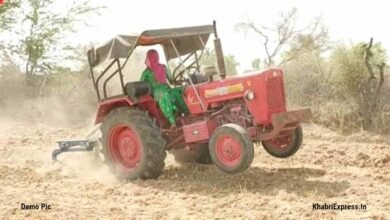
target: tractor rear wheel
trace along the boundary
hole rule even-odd
[[[280,137],[277,137],[273,139],[262,141],[262,144],[265,150],[271,155],[278,158],[286,158],[291,156],[296,153],[299,149],[302,143],[303,135],[302,129],[300,125],[297,126],[291,133],[291,134]]]
[[[231,174],[241,172],[247,169],[251,164],[253,160],[254,156],[254,152],[253,143],[251,139],[246,130],[242,126],[235,124],[226,124],[217,128],[213,134],[210,140],[209,146],[209,150],[212,160],[216,165],[219,168],[223,171]]]
[[[101,127],[102,133],[102,152],[105,161],[111,169],[119,178],[132,180],[137,178],[144,179],[148,179],[157,178],[161,173],[165,165],[164,161],[166,157],[165,146],[165,141],[161,136],[159,128],[154,123],[149,115],[141,110],[127,107],[122,107],[112,110],[104,119]]]

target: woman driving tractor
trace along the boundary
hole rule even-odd
[[[154,98],[158,103],[162,112],[172,126],[176,126],[176,113],[188,113],[188,109],[182,97],[182,90],[180,87],[172,88],[168,85],[168,81],[172,82],[172,77],[168,69],[165,65],[159,63],[159,56],[156,50],[152,49],[147,52],[145,63],[147,67],[142,73],[141,80],[147,82],[151,88],[152,92]]]

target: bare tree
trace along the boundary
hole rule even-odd
[[[235,25],[235,30],[239,32],[244,32],[246,36],[249,32],[253,32],[261,39],[265,53],[267,57],[264,61],[265,66],[271,66],[275,64],[275,59],[288,44],[294,49],[295,53],[283,60],[284,63],[295,58],[300,55],[302,51],[308,52],[308,47],[311,50],[315,50],[324,45],[321,43],[316,43],[328,37],[327,30],[322,22],[322,17],[315,18],[314,21],[302,29],[297,28],[298,9],[293,8],[285,13],[281,12],[275,24],[271,26],[267,26],[255,24],[255,22],[249,19],[243,22],[240,22]],[[293,42],[297,43],[290,45]]]
[[[368,74],[367,75],[367,80],[361,84],[360,93],[361,91],[360,98],[360,103],[362,112],[361,113],[363,117],[363,128],[368,129],[371,127],[374,114],[378,111],[378,106],[380,102],[381,94],[381,90],[384,84],[384,69],[386,65],[384,62],[374,65],[377,69],[377,73],[375,73],[371,60],[373,56],[372,45],[373,47],[373,38],[371,38],[368,44],[364,45],[365,48],[364,53],[364,63],[367,69]],[[375,76],[378,75],[379,79]]]

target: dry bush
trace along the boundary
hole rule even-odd
[[[362,106],[356,97],[357,92],[347,92],[346,89],[358,89],[356,81],[352,72],[358,68],[353,64],[349,64],[354,58],[358,64],[363,61],[357,56],[347,56],[330,60],[312,55],[307,55],[287,63],[283,66],[285,70],[286,93],[288,102],[290,107],[308,107],[312,108],[314,122],[342,133],[352,133],[363,129],[364,119],[365,115],[362,110]],[[381,97],[378,103],[378,109],[372,116],[372,123],[369,130],[373,132],[382,133],[390,133],[390,96],[385,94],[390,94],[390,78],[387,74],[384,85],[381,91]],[[350,69],[341,69],[338,67],[348,61],[349,65],[344,65]],[[363,65],[360,65],[359,73],[363,74],[365,70]],[[336,48],[336,53],[340,56],[340,48]],[[355,55],[355,50],[350,53]],[[344,84],[340,84],[341,79]]]
[[[294,60],[283,65],[285,72],[285,84],[287,92],[287,97],[288,103],[292,106],[315,106],[332,99],[336,96],[335,92],[334,85],[330,80],[330,70],[323,68],[328,63],[320,64],[320,63],[325,62],[318,57],[313,53],[302,56]]]
[[[19,102],[25,98],[27,94],[24,91],[24,84],[23,80],[20,76],[20,73],[18,69],[15,65],[9,64],[1,67],[0,68],[0,109],[6,107],[7,102],[10,101]]]
[[[47,75],[47,78],[43,75],[34,75],[27,78],[19,69],[16,65],[10,64],[0,66],[0,117],[26,122],[39,123],[68,124],[78,124],[93,123],[90,121],[94,118],[97,105],[97,97],[90,74],[90,68],[85,64],[80,71],[73,71],[65,69],[60,73]],[[124,82],[139,80],[142,72],[145,68],[144,60],[146,56],[146,49],[142,48],[135,51],[129,62],[123,71],[124,77]],[[108,96],[119,95],[122,91],[118,75],[111,79],[107,85],[107,90]],[[105,65],[100,65],[103,67],[95,69],[95,77],[101,72]],[[114,71],[113,67],[110,72],[106,73],[107,77]],[[104,76],[101,81],[104,82]]]
[[[353,101],[345,102],[325,102],[320,105],[315,105],[311,106],[313,113],[313,121],[316,123],[340,132],[346,134],[357,132],[363,130],[363,121],[364,119],[361,115],[359,111],[359,105]],[[374,117],[371,131],[378,133],[384,134],[388,134],[390,131],[390,105],[385,105]]]
[[[94,114],[96,106],[96,97],[91,80],[89,78],[85,68],[79,72],[49,75],[47,79],[41,96],[31,96],[32,91],[37,89],[26,86],[25,79],[25,75],[20,73],[18,69],[14,66],[3,66],[0,70],[0,109],[1,117],[24,121],[28,121],[34,123],[50,123],[73,124],[89,123]],[[35,79],[38,82],[42,82],[44,76],[36,76]]]
[[[41,98],[45,105],[49,104],[44,110],[49,114],[55,114],[55,111],[59,111],[64,113],[64,117],[66,117],[66,121],[73,123],[82,123],[89,122],[95,111],[97,102],[97,97],[93,85],[92,80],[90,79],[88,70],[85,67],[81,72],[62,74],[51,75],[48,80],[44,96]],[[47,107],[53,105],[53,109]]]
[[[352,102],[343,102],[345,103],[337,102],[325,102],[319,105],[312,106],[313,114],[313,121],[318,124],[322,125],[329,128],[335,129],[344,133],[350,133],[354,131],[357,131],[361,129],[361,119],[359,115],[359,107],[356,103]]]
[[[13,65],[0,66],[0,117],[10,118],[15,120],[28,121],[33,123],[74,124],[78,124],[93,123],[90,121],[94,118],[97,105],[97,96],[91,79],[89,67],[85,64],[81,70],[77,71],[65,70],[61,73],[48,75],[46,79],[44,75],[34,75],[26,79],[25,74],[22,74],[17,66]],[[125,83],[129,81],[136,81],[140,79],[141,74],[145,67],[144,62],[147,50],[142,48],[134,53],[128,64],[123,71]],[[122,91],[118,75],[111,79],[107,85],[107,90],[108,96],[119,95]],[[95,78],[102,70],[103,66],[95,69]],[[106,75],[108,76],[114,71],[113,67]],[[101,83],[106,79],[103,77]],[[101,88],[101,95],[103,93]]]

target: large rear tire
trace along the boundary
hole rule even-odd
[[[147,113],[137,109],[126,107],[122,107],[112,110],[104,119],[101,127],[102,135],[102,152],[105,161],[113,172],[121,179],[151,179],[156,178],[161,174],[165,164],[164,161],[166,157],[165,146],[165,141],[161,136],[159,129]]]
[[[291,156],[295,154],[299,149],[302,143],[303,137],[302,127],[299,125],[295,128],[290,135],[286,135],[281,137],[277,137],[273,139],[269,140],[262,141],[262,144],[265,150],[271,155],[278,158],[286,158]]]
[[[235,124],[226,124],[217,128],[214,132],[210,140],[209,146],[209,150],[211,158],[214,163],[219,168],[223,171],[230,174],[242,172],[246,170],[251,164],[253,160],[254,156],[254,152],[253,143],[249,135],[246,130],[242,126]]]

